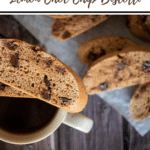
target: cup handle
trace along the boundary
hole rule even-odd
[[[93,124],[93,120],[92,120],[89,118],[88,118],[85,116],[79,113],[74,114],[70,113],[67,113],[65,119],[64,118],[63,123],[69,126],[85,133],[88,133],[92,128]]]

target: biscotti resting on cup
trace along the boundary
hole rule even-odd
[[[132,119],[140,120],[144,120],[148,117],[150,116],[150,82],[146,83],[142,85],[141,84],[135,92],[130,102],[130,110],[131,116],[134,118]]]
[[[53,24],[52,27],[52,34],[55,38],[59,40],[64,41],[68,39],[76,36],[86,31],[102,22],[106,20],[109,16],[107,15],[73,15],[73,16],[69,18],[59,19],[55,19]]]
[[[78,54],[80,61],[87,64],[91,64],[92,63],[99,58],[103,56],[113,52],[120,51],[125,48],[131,46],[135,46],[139,44],[137,44],[131,40],[127,38],[123,37],[115,36],[101,36],[103,37],[96,38],[88,41],[81,45],[78,50]]]
[[[150,42],[150,15],[131,15],[127,16],[128,23],[128,27],[131,33],[136,36],[136,37],[146,41]]]
[[[42,100],[53,105],[66,110],[66,111],[74,113],[82,111],[85,106],[87,102],[88,96],[84,85],[81,79],[71,68],[67,66],[51,55],[45,52],[38,47],[19,40],[11,39],[1,39],[0,42],[0,82],[15,88],[31,96]]]
[[[130,47],[126,48],[120,52],[115,52],[102,57],[97,60],[90,66],[89,67],[83,79],[83,81],[86,87],[88,94],[95,94],[108,90],[113,90],[130,86],[141,84],[143,84],[150,81],[150,47],[138,46],[133,46],[135,47]]]

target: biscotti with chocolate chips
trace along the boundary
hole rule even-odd
[[[24,93],[23,92],[16,89],[5,84],[0,82],[0,96],[5,97],[18,97],[29,98],[33,98],[29,95]]]
[[[150,116],[150,82],[146,83],[142,85],[141,84],[135,92],[130,102],[130,110],[131,116],[134,118],[132,119],[140,120],[144,120],[148,117]]]
[[[143,84],[150,81],[150,47],[140,46],[133,46],[135,47],[130,47],[126,48],[120,52],[115,52],[102,57],[97,60],[92,64],[89,67],[83,79],[85,85],[87,90],[88,94],[95,94],[108,90],[113,90],[134,85]]]
[[[1,39],[0,42],[0,82],[15,88],[27,94],[32,96],[32,97],[40,99],[55,106],[65,109],[65,110],[73,113],[77,112],[82,111],[86,104],[88,99],[86,90],[84,85],[81,79],[71,68],[67,66],[51,55],[45,52],[38,47],[19,40],[13,39]]]
[[[113,52],[120,51],[126,47],[133,46],[139,45],[137,44],[131,40],[127,38],[123,37],[115,36],[101,36],[103,37],[96,38],[88,41],[81,45],[78,50],[78,54],[80,61],[87,64],[91,64],[92,63],[99,58],[103,56]]]
[[[76,36],[86,31],[102,22],[106,20],[109,16],[107,15],[75,15],[69,18],[59,19],[55,19],[53,24],[52,27],[52,35],[57,39],[63,41]]]
[[[143,40],[150,42],[150,15],[128,15],[127,17],[128,23],[128,27],[131,33],[137,37]]]

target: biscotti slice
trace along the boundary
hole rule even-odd
[[[23,92],[32,96],[32,97],[40,99],[55,106],[65,109],[65,110],[73,113],[81,111],[85,107],[88,98],[86,90],[82,80],[71,68],[67,66],[51,55],[47,53],[42,50],[37,46],[32,45],[25,42],[13,39],[5,39],[0,41],[0,81]]]
[[[88,94],[97,94],[98,92],[102,92],[106,90],[114,90],[120,88],[126,87],[139,84],[143,84],[149,81],[150,81],[150,47],[138,46],[133,46],[135,47],[130,47],[126,48],[120,52],[115,52],[102,57],[95,61],[88,69],[83,79],[85,85],[87,90]]]
[[[59,19],[55,19],[53,24],[52,27],[52,35],[57,39],[63,41],[76,36],[86,31],[102,22],[106,20],[109,16],[107,15],[75,15],[70,18]]]
[[[131,33],[137,37],[143,40],[145,40],[149,42],[150,42],[150,15],[130,15],[128,16],[127,17],[128,23],[128,27]]]
[[[81,45],[78,50],[78,54],[80,61],[87,64],[91,64],[92,63],[97,59],[103,56],[116,51],[120,51],[124,48],[126,47],[138,45],[136,43],[129,39],[124,37],[114,36],[101,36],[103,37],[96,38],[88,41]]]
[[[23,93],[23,92],[16,89],[5,84],[0,82],[0,96],[3,97],[18,97],[29,98],[33,98],[31,96],[25,93]]]
[[[47,15],[47,16],[55,18],[69,18],[73,16],[74,15]]]
[[[130,112],[132,117],[137,120],[145,120],[149,115],[150,117],[150,82],[147,83],[143,85],[140,85],[136,91],[135,92],[131,100],[130,105]]]

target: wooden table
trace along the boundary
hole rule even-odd
[[[90,133],[86,134],[80,132],[69,127],[65,125],[61,125],[58,130],[55,131],[53,135],[39,142],[34,144],[24,145],[14,145],[10,144],[0,141],[0,150],[150,150],[150,131],[143,137],[141,137],[129,123],[121,116],[109,105],[104,101],[96,95],[92,95],[94,96],[89,96],[89,100],[87,105],[85,109],[83,110],[82,114],[83,114],[90,118],[94,120],[94,125]],[[0,35],[9,38],[15,38],[23,40],[32,44],[39,44],[37,40],[23,27],[11,16],[0,16]]]

